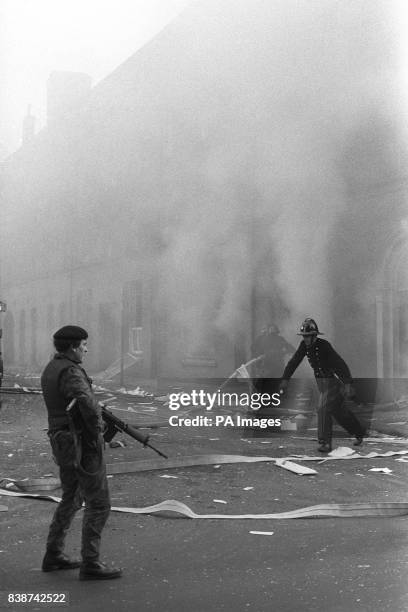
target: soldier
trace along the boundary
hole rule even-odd
[[[257,363],[255,372],[256,378],[256,387],[259,392],[266,392],[273,393],[275,390],[275,385],[273,379],[279,378],[284,367],[286,355],[291,355],[295,349],[281,336],[278,327],[271,322],[262,328],[260,335],[256,337],[252,346],[252,357],[263,357]]]
[[[318,450],[325,453],[331,451],[332,433],[332,416],[345,429],[357,438],[353,445],[358,445],[362,443],[364,433],[361,425],[356,417],[344,404],[344,397],[352,398],[353,394],[351,373],[347,365],[334,349],[329,342],[316,336],[321,335],[315,321],[307,317],[302,324],[299,333],[303,338],[298,348],[284,369],[279,392],[285,393],[290,378],[302,361],[306,356],[312,368],[320,394],[318,409],[318,440],[320,445]]]
[[[80,327],[68,325],[58,330],[53,336],[56,354],[46,367],[41,378],[41,384],[48,413],[49,437],[54,457],[59,467],[62,492],[62,498],[55,512],[49,529],[46,550],[41,569],[45,572],[57,570],[80,568],[79,576],[80,580],[106,579],[121,577],[121,569],[107,567],[99,561],[99,554],[101,534],[110,512],[110,501],[104,456],[104,444],[102,434],[102,426],[101,407],[94,396],[90,380],[81,365],[84,356],[87,352],[87,332]],[[71,559],[63,553],[65,537],[76,512],[82,505],[85,500],[85,505],[82,528],[81,561]],[[70,423],[66,408],[72,399],[77,399],[76,407],[82,432],[78,435]]]

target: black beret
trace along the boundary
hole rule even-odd
[[[53,337],[54,339],[69,340],[82,340],[88,338],[88,334],[85,329],[78,326],[68,325],[61,328],[56,332],[54,333]]]

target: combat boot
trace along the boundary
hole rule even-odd
[[[111,568],[102,563],[94,561],[92,562],[84,562],[80,565],[79,580],[100,580],[118,578],[122,576],[122,570],[118,568]]]
[[[63,553],[53,553],[47,551],[43,559],[42,566],[42,572],[48,572],[58,570],[74,569],[80,567],[81,563],[79,559],[71,559]]]

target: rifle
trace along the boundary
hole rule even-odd
[[[167,459],[166,455],[149,443],[149,436],[143,434],[131,425],[126,423],[111,413],[108,409],[103,406],[102,409],[102,417],[106,425],[103,435],[104,440],[109,443],[118,432],[122,432],[127,434],[139,442],[153,450],[161,456]],[[77,400],[73,399],[68,406],[67,409],[69,415]]]
[[[134,427],[122,421],[110,412],[107,408],[103,407],[102,410],[102,416],[107,426],[103,434],[104,439],[106,442],[110,442],[118,431],[123,432],[139,442],[153,450],[161,456],[167,459],[166,455],[149,443],[149,436],[141,433]]]

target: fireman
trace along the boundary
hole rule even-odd
[[[301,335],[303,339],[296,351],[285,367],[280,386],[280,391],[283,395],[286,389],[290,378],[306,356],[312,368],[320,394],[318,409],[318,431],[319,451],[324,453],[331,452],[332,436],[332,422],[333,418],[345,429],[356,438],[354,445],[361,445],[364,434],[362,426],[354,414],[345,405],[344,399],[353,397],[352,378],[348,366],[328,341],[317,337],[321,334],[314,319],[306,318],[302,324],[297,335]]]

